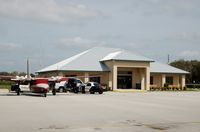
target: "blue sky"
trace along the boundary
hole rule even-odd
[[[179,59],[184,59],[188,60],[192,59],[196,59],[200,60],[200,7],[199,9],[200,1],[198,0],[114,0],[31,0],[0,0],[0,71],[26,71],[26,59],[29,58],[31,65],[31,72],[33,72],[67,58],[78,53],[95,46],[100,46],[113,47],[125,49],[138,53],[158,61],[167,62],[167,55],[170,54],[171,61]]]

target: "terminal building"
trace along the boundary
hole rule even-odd
[[[37,72],[39,76],[47,77],[56,76],[73,77],[77,77],[81,79],[85,82],[94,81],[98,82],[105,86],[111,90],[124,89],[133,89],[150,90],[150,87],[164,87],[165,83],[172,87],[177,87],[181,88],[185,87],[185,75],[189,73],[182,70],[168,65],[166,64],[160,63],[148,58],[131,52],[126,50],[115,48],[99,47],[95,47],[90,49],[69,58],[40,70]]]

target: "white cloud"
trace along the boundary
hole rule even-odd
[[[0,43],[0,52],[6,52],[17,51],[21,49],[22,47],[20,45],[13,43]]]
[[[51,22],[66,23],[64,22],[73,23],[79,23],[85,20],[92,19],[90,18],[95,18],[98,14],[97,12],[91,9],[90,9],[83,5],[69,5],[58,3],[54,0],[0,0],[0,14],[1,16],[18,18],[25,19],[35,20],[40,21]]]
[[[200,51],[188,50],[184,51],[183,51],[178,55],[181,57],[188,59],[200,59]]]
[[[199,0],[136,0],[138,1],[134,1],[133,4],[134,9],[138,9],[134,11],[138,11],[143,14],[148,15],[166,14],[177,15],[183,15],[194,14],[194,11],[199,10],[198,4],[199,6],[200,2]]]
[[[174,38],[180,40],[200,40],[200,32],[179,32],[181,33],[177,33]]]
[[[66,48],[84,48],[82,49],[90,48],[96,46],[102,46],[106,45],[106,42],[102,41],[95,40],[82,38],[83,37],[73,37],[69,38],[63,38],[58,41],[55,45],[56,47],[61,49]]]
[[[14,61],[8,60],[4,60],[0,59],[0,65],[3,66],[12,66],[16,63]]]
[[[145,50],[142,48],[147,48],[143,46],[145,45],[138,44],[133,42],[127,43],[125,43],[118,41],[118,39],[114,37],[114,39],[111,35],[109,38],[105,37],[98,37],[91,39],[93,38],[85,38],[77,36],[78,37],[68,37],[59,39],[54,45],[57,49],[78,49],[89,49],[89,48],[101,46],[106,47],[120,48],[128,50],[135,50],[133,51],[140,50]],[[111,40],[109,39],[112,38]]]

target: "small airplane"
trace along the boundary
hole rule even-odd
[[[44,78],[31,78],[21,77],[17,77],[14,79],[10,79],[16,83],[11,86],[11,91],[14,91],[18,94],[16,95],[20,95],[22,93],[26,92],[33,93],[37,93],[41,94],[45,97],[47,96],[47,92],[49,92],[49,90],[48,79]]]

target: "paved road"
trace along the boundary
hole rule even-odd
[[[54,96],[50,95],[46,98],[42,97],[25,95],[17,96],[13,93],[9,94],[3,93],[0,94],[0,132],[96,132],[137,132],[200,132],[200,92],[155,92],[133,93],[123,93],[107,92],[102,95],[94,94],[96,95],[84,94],[73,94],[67,93]]]

